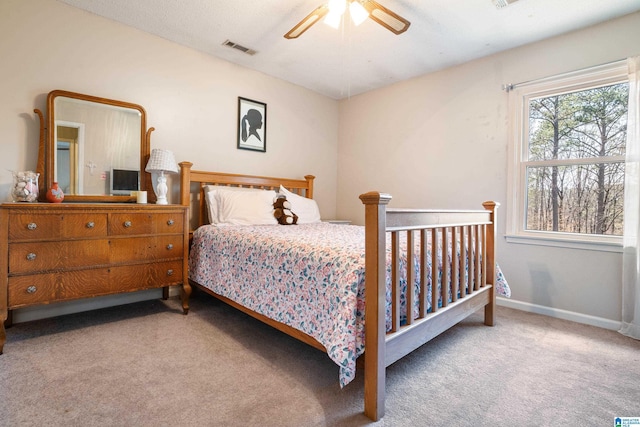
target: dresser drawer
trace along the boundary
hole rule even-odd
[[[84,238],[101,237],[106,236],[107,228],[107,215],[103,213],[69,213],[67,214],[14,214],[9,216],[9,228],[8,232],[10,241],[21,240],[40,240],[66,238]]]
[[[154,215],[155,229],[155,233],[160,234],[166,234],[183,233],[183,224],[184,226],[183,212],[174,212],[176,213],[158,214]]]
[[[8,236],[10,241],[15,240],[19,240],[51,238],[58,238],[60,234],[60,216],[56,215],[34,214],[16,214],[9,216]]]
[[[109,263],[110,245],[108,240],[104,239],[86,241],[77,240],[50,242],[33,242],[13,243],[9,244],[9,275],[24,273],[34,273],[42,271],[51,271],[76,268],[86,266],[105,265]]]
[[[25,306],[52,302],[69,300],[93,296],[109,294],[109,282],[110,276],[108,268],[101,269],[81,270],[68,272],[39,274],[25,276],[9,277],[8,296],[9,309]]]
[[[61,216],[61,238],[82,238],[105,237],[107,236],[107,214],[101,213],[91,213],[87,214],[65,214]]]
[[[183,269],[181,260],[94,269],[10,277],[8,285],[8,308],[12,309],[25,306],[90,297],[176,285],[182,283],[182,275]]]
[[[111,273],[110,287],[112,292],[123,292],[147,289],[179,284],[182,283],[183,264],[181,260],[170,261],[126,266],[115,267],[111,269]]]
[[[117,213],[111,214],[109,224],[109,235],[113,236],[126,235],[130,235],[151,234],[154,229],[154,214],[146,213],[125,212],[127,213]]]
[[[111,263],[121,263],[150,260],[155,260],[175,258],[183,258],[183,235],[165,235],[167,236],[148,237],[115,238],[111,239],[111,255],[110,259]]]
[[[109,234],[113,236],[124,235],[153,234],[166,234],[183,233],[183,226],[184,222],[182,212],[177,212],[173,213],[155,213],[151,214],[139,213],[122,213],[112,214],[109,224]]]

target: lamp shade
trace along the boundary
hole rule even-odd
[[[178,166],[173,153],[171,151],[163,149],[152,149],[150,157],[145,169],[146,172],[164,172],[176,174],[178,173]]]

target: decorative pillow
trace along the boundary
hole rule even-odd
[[[220,222],[218,216],[218,206],[219,204],[217,196],[217,190],[236,191],[253,192],[260,191],[264,191],[266,190],[252,188],[240,187],[227,186],[219,185],[206,185],[204,188],[205,200],[207,207],[209,218],[209,223],[216,224]]]
[[[284,194],[286,198],[291,204],[291,211],[295,212],[298,217],[297,224],[305,223],[316,223],[321,222],[321,218],[318,206],[315,200],[304,197],[291,192],[282,186],[280,186],[279,193]]]
[[[273,214],[273,201],[276,196],[276,192],[272,190],[244,191],[236,191],[232,190],[218,189],[216,196],[218,203],[218,224],[245,225],[274,225],[278,223]]]

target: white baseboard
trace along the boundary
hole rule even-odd
[[[13,323],[20,323],[47,318],[104,308],[147,300],[162,298],[162,289],[151,289],[142,291],[104,296],[56,303],[22,308],[13,311]],[[169,290],[169,297],[179,295],[180,291],[179,287],[173,286]]]
[[[621,322],[603,318],[555,308],[528,303],[509,299],[501,297],[496,297],[497,305],[533,313],[545,315],[551,317],[567,320],[598,327],[611,330],[618,331],[621,327]]]

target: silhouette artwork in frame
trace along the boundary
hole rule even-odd
[[[266,136],[267,114],[267,104],[241,97],[238,97],[238,135],[237,148],[257,151],[266,152]]]

